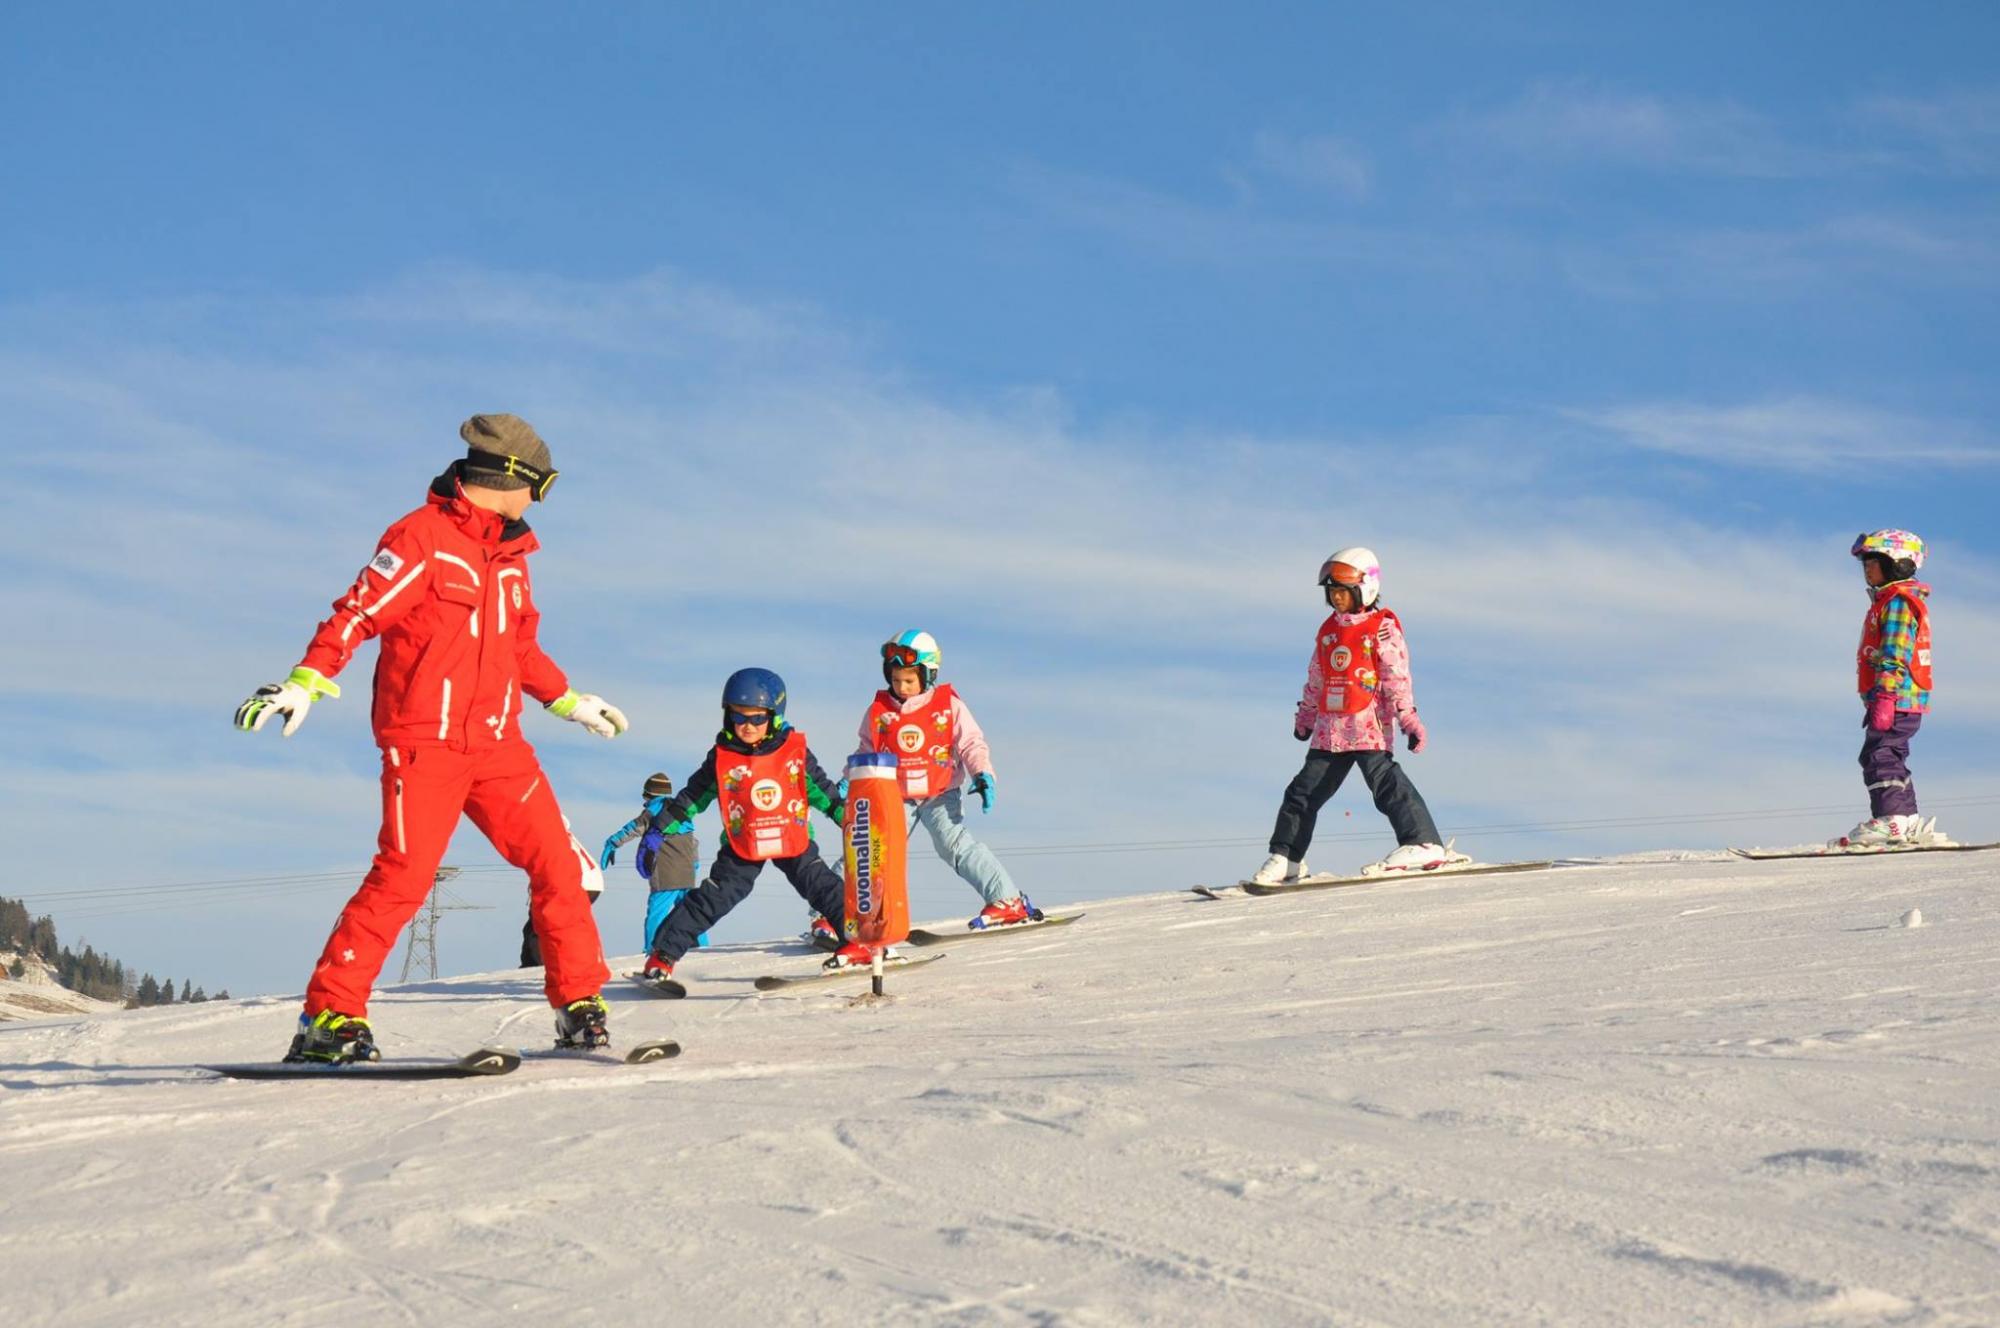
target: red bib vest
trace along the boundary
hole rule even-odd
[[[1857,690],[1864,695],[1874,691],[1882,640],[1882,620],[1884,611],[1892,599],[1900,595],[1910,607],[1917,624],[1916,640],[1909,666],[1910,679],[1918,690],[1929,691],[1932,687],[1932,653],[1927,604],[1923,596],[1910,590],[1904,582],[1879,588],[1865,622],[1857,657]]]
[[[947,792],[955,757],[955,729],[952,706],[955,693],[948,683],[934,687],[928,706],[905,714],[900,700],[887,690],[878,691],[867,718],[877,752],[893,752],[898,757],[900,783],[905,797],[916,802]]]
[[[1382,608],[1344,625],[1336,621],[1340,615],[1329,615],[1319,630],[1317,650],[1323,685],[1320,706],[1322,713],[1333,715],[1359,714],[1376,703],[1379,684],[1376,640],[1383,619],[1401,624],[1392,611]]]
[[[775,750],[762,754],[742,754],[719,747],[716,752],[718,799],[729,845],[739,856],[754,862],[796,856],[806,851],[811,842],[807,821],[809,810],[805,772],[807,741],[803,732],[794,729]]]

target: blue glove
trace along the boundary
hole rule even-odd
[[[849,780],[845,776],[838,781],[833,792],[833,802],[844,804],[847,798],[849,786]]]
[[[645,821],[642,816],[627,823],[605,841],[599,859],[600,871],[608,871],[614,863],[617,850],[621,843],[629,839],[640,830]]]
[[[981,798],[981,809],[983,814],[990,813],[995,802],[996,779],[990,772],[976,775],[972,782],[971,788]]]

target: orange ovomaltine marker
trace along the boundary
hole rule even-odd
[[[851,757],[846,771],[848,787],[844,828],[846,901],[845,938],[878,947],[902,943],[910,934],[907,892],[907,819],[898,774],[898,762],[894,753],[869,753]]]

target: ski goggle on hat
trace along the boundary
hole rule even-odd
[[[472,470],[501,475],[520,480],[526,484],[534,501],[542,501],[554,485],[560,472],[553,468],[541,468],[516,456],[496,454],[471,447],[468,452],[467,465]]]
[[[916,668],[922,665],[922,652],[915,646],[891,642],[881,646],[881,654],[884,661],[892,666]]]

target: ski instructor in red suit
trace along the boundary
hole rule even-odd
[[[460,427],[468,452],[433,481],[425,503],[390,526],[351,588],[337,601],[286,682],[262,686],[235,713],[238,728],[255,732],[279,714],[288,737],[301,725],[314,701],[341,695],[333,680],[367,639],[380,638],[371,718],[382,756],[382,825],[371,870],[342,912],[311,977],[297,1035],[285,1059],[340,1063],[379,1058],[365,1013],[371,988],[399,935],[424,902],[461,814],[467,815],[506,860],[529,874],[532,921],[543,945],[546,995],[556,1012],[558,1046],[595,1047],[608,1042],[601,988],[609,975],[566,822],[521,725],[528,700],[607,739],[627,729],[624,714],[594,695],[578,694],[536,640],[539,618],[526,563],[539,544],[522,516],[530,503],[546,497],[557,476],[547,445],[526,422],[511,414],[480,414]]]

